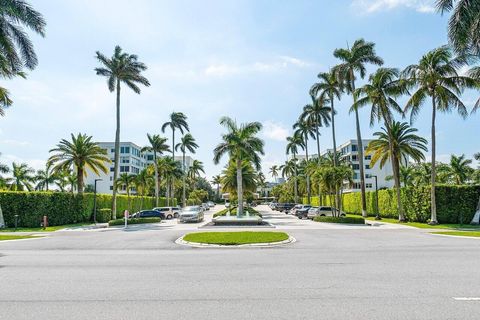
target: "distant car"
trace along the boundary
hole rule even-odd
[[[206,203],[202,203],[201,205],[204,210],[210,210],[210,206]]]
[[[211,208],[215,207],[215,203],[211,201],[208,201],[207,203],[210,208]]]
[[[230,207],[230,202],[225,202],[225,207],[228,208]]]
[[[195,222],[199,222],[203,221],[204,217],[204,211],[202,207],[200,206],[188,206],[184,208],[179,212],[178,218],[180,222],[191,222],[191,221]]]
[[[274,202],[271,202],[269,205],[269,206],[272,210],[276,210],[277,208],[278,203]]]
[[[346,213],[338,210],[329,206],[322,206],[318,207],[313,207],[309,209],[307,214],[307,218],[312,219],[316,217],[317,216],[333,216],[332,211],[336,212],[336,216],[346,216]]]
[[[278,203],[276,207],[276,210],[280,212],[284,212],[288,214],[288,212],[297,204],[291,203]]]
[[[305,205],[301,208],[299,208],[295,211],[294,215],[298,217],[300,219],[307,218],[308,212],[313,207],[309,205]]]
[[[181,209],[178,207],[157,207],[152,210],[155,210],[163,213],[166,219],[171,220],[169,219],[176,218],[178,215],[178,213]]]
[[[162,212],[155,210],[142,210],[138,212],[137,212],[132,215],[131,214],[131,218],[141,218],[158,217],[162,219],[163,220],[165,219],[165,215],[164,212]]]

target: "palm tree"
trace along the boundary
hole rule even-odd
[[[128,210],[131,211],[131,205],[130,198],[131,190],[135,185],[136,176],[132,174],[125,173],[121,173],[123,174],[120,174],[119,179],[115,181],[114,189],[123,189],[126,191],[128,202]]]
[[[298,153],[298,148],[300,147],[304,148],[303,147],[304,140],[297,134],[292,135],[294,136],[288,137],[287,136],[286,154],[292,154],[293,156],[294,179],[294,189],[295,203],[298,203],[298,191],[297,170],[297,160],[296,156]]]
[[[193,180],[191,181],[194,181],[200,176],[200,172],[205,173],[203,164],[201,161],[197,160],[193,160],[192,164],[189,168],[188,173],[189,178]]]
[[[18,164],[14,162],[12,164],[12,178],[8,178],[7,181],[10,182],[10,190],[21,191],[26,190],[30,191],[34,190],[32,184],[35,180],[34,174],[35,170],[30,167],[26,163]]]
[[[405,218],[401,201],[400,186],[400,163],[410,157],[417,162],[425,159],[422,151],[427,151],[427,140],[415,134],[418,130],[409,126],[407,123],[401,123],[393,120],[388,127],[382,128],[382,132],[375,132],[376,139],[372,140],[369,144],[366,151],[367,154],[372,154],[370,165],[373,167],[379,160],[381,169],[389,159],[392,164],[393,172],[397,196],[397,201],[399,221],[404,222]]]
[[[174,186],[177,180],[183,177],[183,172],[180,166],[180,163],[175,161],[172,158],[167,157],[160,159],[163,160],[161,164],[159,162],[159,172],[162,172],[166,189],[167,205],[171,204],[170,203],[170,197],[175,198],[174,190]],[[172,205],[176,205],[175,204],[172,200]]]
[[[143,209],[143,204],[145,195],[148,194],[150,188],[155,178],[152,179],[152,177],[149,173],[147,169],[146,168],[142,170],[135,176],[134,183],[137,193],[141,198],[140,207],[139,206],[139,211]]]
[[[416,90],[407,102],[404,112],[411,111],[412,121],[416,117],[421,107],[429,96],[431,98],[432,108],[431,131],[431,160],[432,164],[431,187],[431,219],[430,224],[437,224],[435,193],[436,173],[436,131],[435,124],[437,111],[448,112],[455,108],[464,119],[468,114],[467,110],[459,95],[463,92],[464,88],[472,88],[476,86],[477,82],[469,76],[460,76],[457,72],[456,68],[459,64],[459,60],[452,57],[452,51],[446,46],[442,46],[427,53],[421,58],[418,64],[408,66],[403,72],[403,77],[410,83],[416,86]]]
[[[105,164],[111,162],[107,154],[106,150],[101,148],[97,143],[92,141],[92,136],[88,136],[80,133],[76,136],[71,133],[71,142],[63,138],[56,147],[52,149],[48,152],[55,153],[49,157],[47,164],[54,165],[53,170],[56,172],[68,171],[72,168],[76,168],[77,186],[78,193],[83,193],[84,185],[84,178],[87,174],[87,169],[99,176],[100,172],[106,173],[107,171]],[[112,216],[115,218],[115,211]]]
[[[150,145],[142,148],[140,152],[149,152],[153,153],[154,177],[155,175],[155,206],[158,207],[159,205],[159,193],[158,172],[157,154],[161,155],[165,152],[171,151],[166,143],[167,139],[157,134],[151,135],[147,133],[147,137]]]
[[[175,146],[175,150],[181,149],[180,150],[182,153],[182,168],[184,175],[183,173],[182,183],[183,187],[182,192],[182,206],[186,206],[186,171],[186,152],[187,150],[194,154],[195,153],[195,149],[198,148],[198,144],[195,141],[194,137],[189,133],[187,133],[181,138],[181,142],[180,142],[176,145]]]
[[[235,121],[228,117],[222,117],[219,123],[227,129],[227,133],[222,135],[222,142],[218,144],[214,151],[214,163],[218,164],[220,160],[225,154],[229,155],[231,161],[235,161],[237,176],[237,196],[238,202],[237,217],[240,217],[243,213],[242,162],[247,161],[252,163],[259,172],[261,160],[259,154],[264,156],[264,142],[256,136],[262,128],[261,123],[257,122],[246,123],[239,125]]]
[[[319,99],[322,101],[330,101],[331,122],[332,126],[332,134],[334,159],[337,159],[336,137],[335,126],[335,117],[334,98],[340,100],[342,91],[343,89],[342,85],[338,80],[336,73],[332,71],[318,74],[319,82],[314,84],[311,89],[310,94],[317,99]],[[335,161],[334,166],[338,165]]]
[[[6,187],[6,182],[7,182],[5,177],[1,175],[2,174],[8,173],[10,170],[8,166],[2,163],[0,163],[0,185],[0,189]],[[0,154],[1,156],[1,152]]]
[[[275,182],[277,182],[277,180],[279,168],[277,165],[272,165],[272,167],[270,167],[269,171],[270,175],[274,178]]]
[[[221,180],[221,176],[219,175],[215,175],[217,176],[213,176],[211,183],[215,185],[216,185],[217,189],[217,198],[220,198],[220,190]]]
[[[280,165],[279,169],[283,178],[287,177],[287,179],[293,176],[295,176],[296,170],[296,159],[292,159],[290,160],[285,162],[284,164]]]
[[[449,20],[448,33],[450,41],[457,52],[461,53],[465,53],[470,51],[475,54],[480,54],[480,2],[476,1],[444,0],[437,0],[436,3],[438,10],[442,13],[453,11],[453,12]]]
[[[312,125],[315,131],[315,139],[317,143],[317,162],[319,162],[321,153],[320,146],[320,135],[319,128],[325,126],[329,126],[331,119],[330,112],[331,114],[331,108],[326,106],[327,99],[326,101],[324,97],[315,98],[312,97],[312,103],[304,106],[300,119]]]
[[[463,184],[468,180],[470,175],[475,171],[469,166],[473,163],[471,159],[466,159],[464,153],[460,156],[451,155],[450,164],[450,173],[455,182],[455,184],[459,185]]]
[[[36,188],[38,190],[42,190],[49,191],[49,185],[54,183],[58,180],[59,176],[52,169],[52,165],[49,163],[47,163],[45,169],[46,170],[38,170],[35,179],[37,183]]]
[[[166,128],[170,128],[172,132],[172,159],[175,160],[175,130],[177,129],[183,134],[185,129],[188,133],[189,129],[189,128],[186,115],[181,112],[172,112],[169,117],[170,117],[169,121],[165,122],[161,127],[163,134],[166,130]]]
[[[354,43],[351,49],[336,49],[334,52],[334,56],[344,62],[334,68],[340,80],[346,88],[347,92],[353,95],[353,101],[352,105],[356,105],[356,98],[354,94],[356,88],[355,81],[357,78],[357,74],[363,79],[366,74],[366,64],[382,65],[383,61],[375,52],[375,44],[371,42],[367,42],[363,39],[357,39]],[[359,161],[360,171],[360,179],[362,206],[362,216],[367,217],[366,205],[364,163],[364,153],[358,109],[354,108]]]
[[[221,181],[222,187],[224,191],[233,194],[238,191],[239,182],[237,178],[238,176],[237,164],[235,160],[230,160],[226,167],[222,172]],[[246,160],[241,162],[241,181],[242,185],[241,186],[242,192],[248,193],[252,193],[256,191],[257,185],[257,175],[253,166],[251,162]],[[240,198],[239,200],[239,207],[240,205]]]
[[[309,160],[308,153],[308,138],[309,136],[315,139],[315,128],[313,128],[317,125],[313,122],[314,118],[308,118],[304,120],[300,118],[293,126],[294,129],[296,129],[295,134],[303,138],[303,145],[301,146],[305,151],[306,158],[304,159],[307,161]],[[308,175],[306,175],[306,182],[307,200],[307,204],[310,204],[311,196],[310,183],[310,179]]]
[[[114,172],[113,183],[115,184],[118,177],[119,169],[120,143],[120,102],[121,84],[124,84],[139,95],[141,91],[139,84],[146,86],[150,86],[149,81],[141,73],[148,68],[145,64],[138,61],[137,55],[130,54],[123,52],[121,46],[116,46],[112,57],[108,58],[97,50],[96,57],[103,67],[95,68],[96,74],[107,78],[108,88],[110,92],[116,91],[116,128],[115,141],[114,164]],[[116,195],[117,191],[113,187],[112,211],[114,220],[116,217]]]

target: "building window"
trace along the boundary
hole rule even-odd
[[[365,160],[371,160],[371,155],[367,155],[366,157],[365,155]]]
[[[147,155],[147,160],[149,161],[153,161],[154,160],[154,156],[152,155]]]
[[[361,187],[360,183],[356,182],[357,183],[353,183],[352,188],[355,189],[361,189]]]
[[[353,162],[354,161],[358,161],[358,157],[356,154],[351,156]]]
[[[111,151],[111,153],[114,153],[115,151],[116,150],[112,148]]]
[[[113,181],[113,177],[111,175],[110,177],[110,181]]]
[[[353,178],[354,179],[359,179],[359,174],[355,172],[354,171]]]
[[[351,148],[352,146],[352,151],[358,151],[357,145],[352,145]]]
[[[130,172],[130,167],[128,166],[120,166],[120,172]]]
[[[114,167],[110,167],[110,172],[114,172]]]
[[[366,188],[372,188],[373,186],[373,184],[371,183],[366,183]]]
[[[113,185],[111,185],[110,188],[110,190],[113,190]]]
[[[359,169],[359,164],[352,164],[352,169],[355,170],[359,170],[360,168]]]
[[[365,169],[370,169],[370,165],[368,164],[366,164],[365,167]]]

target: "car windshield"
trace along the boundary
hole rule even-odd
[[[190,207],[186,207],[182,210],[185,211],[196,211],[200,208],[197,206],[188,206]]]

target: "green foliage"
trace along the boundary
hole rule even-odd
[[[349,216],[351,217],[342,217],[322,216],[318,216],[314,218],[314,221],[319,222],[333,223],[354,224],[363,224],[365,223],[365,219],[361,217]]]
[[[196,198],[191,198],[187,199],[187,206],[201,205],[200,204],[202,203],[200,199]]]
[[[18,215],[18,227],[39,227],[43,216],[47,214],[49,226],[53,226],[86,222],[92,220],[93,208],[93,194],[87,193],[81,194],[77,194],[58,192],[34,192],[0,191],[0,204],[2,207],[4,218],[7,226],[14,226],[15,215]],[[153,208],[156,200],[152,197],[140,197],[130,196],[132,211],[148,208]],[[97,194],[97,208],[107,208],[111,207],[112,195],[102,194]],[[117,215],[128,209],[128,197],[123,195],[117,195]],[[166,206],[166,198],[161,198],[159,202],[159,206]]]
[[[249,207],[250,208],[244,208],[245,211],[249,211],[247,212],[251,215],[256,215],[262,217],[262,216],[258,211],[254,209]],[[214,214],[213,217],[224,216],[228,215],[229,209],[224,209]],[[235,207],[230,211],[230,215],[232,215],[232,216],[237,214],[237,208]]]
[[[111,220],[112,216],[112,210],[109,208],[104,208],[102,209],[97,209],[96,217],[96,221],[100,223],[103,223],[108,222]]]
[[[161,219],[157,217],[151,217],[147,218],[140,218],[128,219],[127,223],[128,225],[133,224],[140,224],[153,223],[157,223],[161,222]],[[111,220],[108,222],[109,226],[125,225],[125,220],[123,219],[114,219],[116,220]]]
[[[267,243],[284,241],[289,239],[289,235],[283,232],[259,232],[247,231],[245,232],[202,232],[192,233],[185,235],[183,239],[188,242],[203,243],[215,244],[224,245],[236,245],[256,243]]]
[[[466,185],[462,186],[444,185],[436,186],[437,218],[440,223],[469,223],[474,215],[480,194],[480,186],[472,186]],[[431,203],[430,190],[430,186],[420,186],[414,187],[401,188],[401,200],[404,208],[407,221],[416,222],[427,222],[430,217]],[[379,210],[381,217],[390,218],[398,218],[395,190],[391,189],[386,190],[380,190],[378,193]],[[361,194],[358,192],[343,194],[343,205],[342,210],[348,213],[361,215]],[[368,214],[375,215],[375,192],[367,192],[366,197]],[[330,205],[330,199],[325,197],[322,201],[324,205]],[[312,203],[315,205],[318,201],[318,197],[314,197]],[[306,203],[306,199],[302,200]]]

